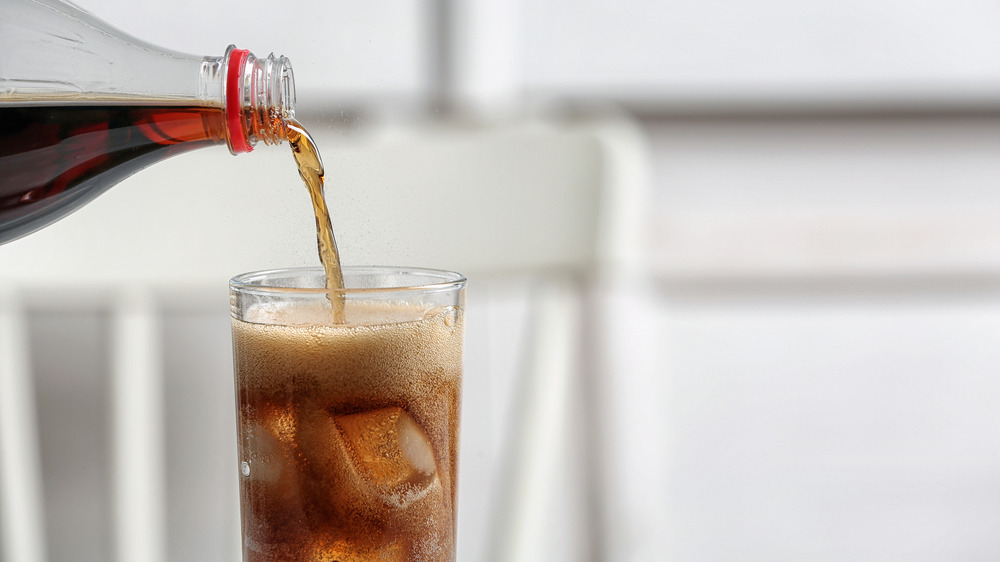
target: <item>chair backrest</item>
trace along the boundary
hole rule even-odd
[[[76,560],[239,560],[235,441],[226,279],[245,270],[315,263],[314,230],[307,197],[284,146],[233,159],[220,147],[165,161],[130,178],[75,215],[0,249],[0,543],[6,562],[36,562],[76,549]],[[565,516],[587,504],[594,471],[588,469],[591,442],[570,439],[589,379],[577,376],[583,343],[578,327],[587,311],[584,293],[595,271],[626,271],[634,267],[644,170],[640,138],[630,123],[614,117],[566,123],[534,121],[482,127],[439,126],[342,134],[331,126],[313,130],[327,167],[327,195],[345,263],[393,263],[457,269],[471,276],[464,407],[459,548],[464,559],[545,560],[553,537],[537,535],[535,518],[551,514],[566,521],[558,535],[565,544],[582,544],[594,521]]]

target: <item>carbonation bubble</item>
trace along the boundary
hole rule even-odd
[[[250,474],[250,466],[248,462],[242,460],[241,465],[241,472],[243,476],[249,476]]]

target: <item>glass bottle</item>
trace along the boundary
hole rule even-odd
[[[71,213],[128,176],[164,158],[203,147],[226,144],[232,154],[251,151],[257,143],[280,144],[287,136],[286,122],[294,118],[295,91],[291,63],[284,57],[257,58],[251,52],[230,46],[222,56],[192,56],[156,47],[123,33],[63,0],[5,0],[0,15],[0,244],[24,236]]]

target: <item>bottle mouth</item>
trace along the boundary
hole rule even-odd
[[[233,153],[249,152],[258,141],[268,145],[279,144],[285,139],[285,122],[294,119],[295,93],[294,77],[290,60],[283,56],[276,57],[272,52],[266,59],[259,59],[247,50],[231,48],[227,54],[226,107],[227,128],[230,148]]]
[[[292,67],[289,59],[284,56],[276,57],[273,53],[261,62],[264,75],[262,83],[266,91],[266,107],[273,112],[273,116],[283,121],[294,120],[295,91]]]

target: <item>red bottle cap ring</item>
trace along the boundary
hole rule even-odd
[[[240,83],[246,63],[250,54],[249,50],[239,49],[234,49],[229,53],[225,97],[225,108],[228,133],[231,148],[236,153],[250,152],[254,148],[248,141],[244,131],[241,116],[241,104],[240,94],[241,90]]]

